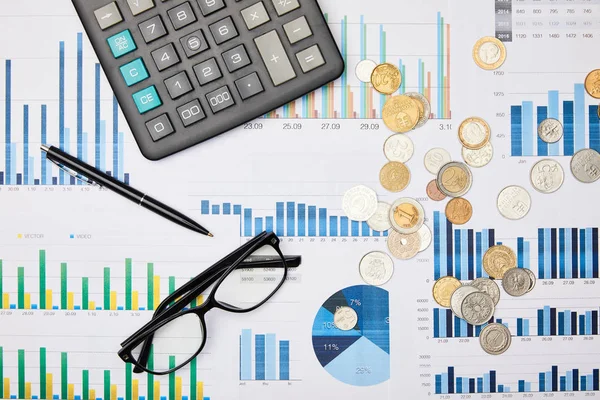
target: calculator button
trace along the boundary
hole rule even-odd
[[[177,111],[182,122],[185,127],[187,127],[197,122],[198,122],[206,117],[204,113],[198,100],[196,98],[195,100],[177,108]]]
[[[201,29],[194,32],[181,38],[180,42],[188,58],[198,54],[208,49],[209,46]]]
[[[112,26],[117,24],[123,20],[122,16],[115,2],[112,2],[94,11],[95,16],[98,23],[101,29],[104,30]]]
[[[299,41],[312,35],[312,32],[304,16],[303,16],[283,25],[286,34],[291,44],[293,44]]]
[[[185,71],[183,71],[172,77],[165,80],[164,82],[171,98],[175,99],[193,90],[192,85]]]
[[[158,70],[162,71],[180,62],[179,57],[172,43],[168,44],[152,52],[151,54]]]
[[[262,2],[259,2],[241,11],[242,16],[248,29],[251,30],[261,25],[270,21],[270,18]]]
[[[226,18],[215,23],[209,26],[216,43],[219,44],[223,43],[239,35],[234,24],[230,16]]]
[[[158,117],[147,122],[146,126],[153,140],[157,141],[173,133],[174,129],[171,123],[167,114],[163,114]]]
[[[205,85],[223,76],[218,66],[215,58],[212,58],[192,67],[199,81],[200,85]]]
[[[241,45],[223,53],[222,56],[229,72],[233,72],[237,70],[250,64],[251,61],[245,49],[244,45]]]
[[[168,15],[172,23],[175,30],[178,30],[196,21],[197,20],[189,2],[187,2],[169,10]]]
[[[143,114],[158,107],[162,105],[162,102],[156,90],[155,86],[151,86],[133,94],[132,96],[139,112]]]
[[[223,0],[198,0],[198,3],[200,8],[203,15],[204,16],[206,16],[221,9],[225,7]]]
[[[294,10],[300,7],[298,0],[271,0],[276,11],[279,17]]]
[[[265,91],[256,72],[253,73],[235,81],[235,84],[242,99],[245,100],[259,93]]]
[[[154,7],[154,3],[153,0],[127,0],[128,5],[133,15],[135,16],[144,12]]]
[[[296,54],[298,60],[302,69],[305,73],[310,71],[326,63],[319,49],[318,45],[314,45]]]
[[[127,86],[132,86],[148,78],[149,75],[142,59],[139,58],[131,62],[120,67],[120,71],[124,79]]]
[[[216,113],[225,109],[235,104],[227,86],[224,86],[220,88],[207,94],[206,97],[213,112]]]
[[[129,30],[125,30],[121,32],[108,38],[107,41],[114,57],[118,58],[131,52],[136,50],[137,47],[133,39]]]
[[[274,30],[254,39],[256,45],[266,66],[274,85],[277,86],[296,77],[296,75],[284,49],[280,39],[276,31]]]
[[[161,17],[158,15],[150,19],[139,24],[138,26],[143,37],[146,43],[149,43],[157,39],[166,35],[167,31],[165,27]]]

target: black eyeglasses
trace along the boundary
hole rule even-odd
[[[205,315],[209,310],[216,308],[236,313],[245,313],[258,308],[270,299],[286,280],[288,269],[300,266],[301,256],[284,256],[279,247],[279,239],[273,232],[263,232],[234,251],[166,297],[157,307],[151,320],[121,344],[122,347],[118,354],[123,361],[134,364],[134,372],[138,373],[144,371],[157,375],[164,375],[176,371],[191,362],[204,348],[207,336],[206,332]],[[195,299],[214,283],[214,286],[204,303],[197,307],[186,308]]]

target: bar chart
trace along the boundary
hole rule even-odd
[[[53,144],[104,171],[128,184],[130,177],[124,168],[124,133],[119,126],[119,108],[116,100],[106,83],[99,64],[94,62],[93,69],[84,63],[84,36],[80,31],[76,36],[75,45],[71,46],[71,42],[59,41],[57,49],[58,76],[52,77],[57,83],[58,92],[41,104],[37,101],[29,103],[27,99],[23,100],[24,92],[29,96],[34,96],[26,90],[31,84],[23,80],[14,80],[13,76],[20,69],[29,69],[28,60],[5,60],[5,87],[4,91],[5,119],[4,154],[4,168],[0,173],[0,185],[82,185],[82,182],[53,166],[39,149],[41,143]],[[94,121],[93,126],[94,132],[84,130],[85,121]],[[84,96],[84,88],[86,92],[93,92],[93,101],[88,101]],[[59,133],[56,138],[53,132]]]
[[[583,309],[568,309],[562,310],[549,306],[545,306],[535,310],[535,317],[529,318],[518,317],[504,318],[492,318],[490,322],[502,323],[510,329],[514,336],[520,337],[537,336],[581,336],[598,335],[599,324],[598,317],[598,310]],[[483,326],[473,326],[452,314],[450,309],[433,308],[433,330],[435,338],[455,338],[478,337]]]
[[[536,271],[539,279],[586,279],[599,278],[598,227],[588,227],[584,228],[538,228],[537,238],[516,237],[506,244],[515,250],[517,257],[517,267],[526,268]],[[434,275],[436,280],[443,276],[454,276],[459,279],[470,280],[480,277],[488,277],[482,266],[483,255],[488,248],[499,243],[494,229],[484,229],[478,232],[471,229],[457,229],[437,210],[434,214]],[[537,244],[537,250],[532,248],[532,244]]]
[[[476,377],[464,377],[456,376],[455,368],[451,366],[447,368],[447,372],[435,375],[435,394],[472,393],[500,393],[517,392],[521,393],[534,392],[555,392],[598,391],[600,382],[599,369],[595,368],[589,373],[584,373],[576,368],[567,370],[561,374],[558,366],[554,365],[549,370],[538,373],[537,381],[530,381],[519,379],[510,386],[499,383],[497,371],[493,370]]]
[[[240,374],[239,379],[242,381],[272,381],[277,380],[286,381],[290,380],[290,340],[277,340],[276,334],[272,333],[260,334],[253,334],[251,329],[243,329],[240,336],[239,355]]]
[[[592,148],[600,151],[600,118],[598,114],[598,104],[586,105],[584,84],[576,83],[574,87],[574,94],[572,99],[560,100],[561,94],[556,90],[548,91],[547,105],[536,105],[531,101],[523,101],[520,105],[511,105],[511,155],[516,157],[527,156],[571,156],[576,152],[584,148]],[[538,135],[538,125],[547,118],[553,118],[561,121],[564,128],[564,137],[557,143],[549,144],[540,139]]]
[[[245,237],[252,237],[264,231],[274,232],[280,237],[376,237],[387,236],[387,231],[381,232],[372,230],[366,222],[352,221],[345,216],[331,215],[327,208],[295,202],[276,202],[274,209],[262,216],[256,216],[253,209],[239,204],[234,204],[227,202],[214,204],[207,200],[201,200],[201,215],[231,215],[238,216],[240,221],[240,234]]]
[[[68,262],[61,262],[57,265],[48,266],[46,250],[40,249],[38,253],[38,268],[18,266],[9,269],[0,258],[0,287],[1,309],[13,309],[26,310],[30,309],[53,310],[155,310],[163,297],[175,291],[183,282],[174,276],[160,276],[154,273],[154,263],[146,263],[146,278],[136,279],[136,283],[143,283],[136,288],[133,283],[132,258],[126,258],[118,273],[116,267],[103,267],[101,275],[81,277],[70,276]],[[33,284],[26,284],[26,276],[35,276],[38,280]],[[203,302],[201,295],[190,305],[193,307]],[[120,282],[116,288],[115,282]],[[51,267],[52,272],[47,271]],[[53,271],[59,271],[58,275]]]
[[[35,399],[104,400],[211,400],[204,396],[204,383],[198,380],[196,360],[192,359],[185,386],[183,376],[178,373],[170,374],[166,385],[153,375],[147,374],[139,379],[133,379],[132,364],[126,364],[124,371],[124,384],[117,384],[115,380],[117,374],[115,370],[97,368],[79,369],[76,376],[69,360],[80,358],[82,353],[56,351],[43,347],[33,351],[18,349],[12,352],[0,346],[0,382],[2,382],[2,399]],[[153,358],[152,353],[148,364],[152,366]]]
[[[340,79],[285,106],[266,115],[265,118],[352,118],[371,119],[380,118],[380,111],[387,97],[378,93],[368,84],[357,81],[354,77],[354,70],[357,63],[372,54],[378,54],[377,62],[389,62],[397,65],[403,76],[403,83],[398,93],[417,91],[425,96],[432,104],[432,118],[446,119],[451,117],[450,100],[450,26],[439,11],[437,15],[433,14],[430,21],[423,21],[417,25],[425,33],[418,36],[430,38],[432,43],[428,43],[431,53],[407,60],[395,55],[404,53],[396,48],[390,48],[394,41],[388,41],[386,37],[399,37],[409,33],[414,34],[415,24],[390,23],[382,24],[366,22],[364,14],[355,19],[345,15],[338,20],[325,13],[331,29],[338,40],[341,52],[346,64],[346,69]],[[378,44],[369,38],[378,38]]]

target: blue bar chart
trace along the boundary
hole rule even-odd
[[[239,360],[240,372],[239,380],[244,381],[254,380],[259,381],[290,380],[290,344],[289,340],[277,340],[275,333],[257,334],[253,334],[251,329],[243,329],[240,338],[240,358]],[[254,339],[254,347],[252,344]]]
[[[568,309],[562,310],[549,306],[545,306],[535,311],[535,317],[529,318],[518,317],[506,318],[492,318],[490,322],[502,323],[510,329],[513,335],[518,337],[539,336],[583,336],[598,335],[599,329],[598,310],[572,310]],[[483,326],[472,326],[456,316],[448,309],[433,308],[433,330],[435,338],[457,338],[478,337]]]
[[[600,390],[600,370],[596,368],[589,373],[584,373],[576,368],[570,369],[561,374],[558,366],[554,365],[546,371],[538,372],[538,378],[536,382],[519,379],[510,386],[499,383],[497,371],[493,370],[476,377],[458,377],[453,366],[448,367],[446,372],[435,375],[435,394],[476,393],[500,393],[517,392],[521,393],[534,392],[562,392],[595,391]]]
[[[102,95],[102,78],[100,65],[96,63],[90,76],[84,76],[86,71],[92,71],[84,63],[84,37],[82,33],[77,33],[75,46],[71,48],[63,41],[58,42],[58,76],[56,76],[58,91],[53,98],[47,100],[47,104],[22,104],[15,97],[14,92],[30,84],[22,81],[13,81],[13,76],[18,68],[27,68],[21,61],[5,60],[5,84],[4,97],[5,103],[4,168],[0,172],[0,185],[82,185],[82,182],[53,166],[39,149],[39,144],[52,144],[106,172],[124,182],[128,183],[130,179],[129,173],[124,171],[124,135],[119,126],[119,106],[112,92]],[[86,101],[84,94],[85,82],[93,82],[93,101]],[[94,132],[84,130],[84,120],[87,116],[94,121]],[[22,128],[15,128],[18,120]],[[74,59],[74,67],[68,64]],[[58,137],[53,137],[56,128]],[[69,74],[70,70],[75,70],[75,74]]]
[[[243,237],[252,237],[264,231],[274,232],[281,237],[379,237],[388,235],[387,231],[381,232],[372,230],[366,222],[352,221],[345,216],[331,215],[328,209],[314,205],[308,205],[304,203],[288,202],[276,202],[273,210],[266,215],[256,216],[253,209],[239,204],[225,203],[213,204],[208,200],[201,200],[201,215],[230,215],[239,216],[240,222],[240,232]]]
[[[574,85],[573,99],[561,100],[559,91],[555,90],[548,91],[547,105],[536,106],[532,101],[523,101],[520,105],[511,105],[511,155],[519,157],[524,156],[571,156],[576,152],[584,148],[592,148],[600,151],[600,119],[598,115],[598,104],[592,104],[586,107],[584,85],[579,83]],[[564,128],[564,136],[559,142],[551,144],[542,141],[538,136],[538,125],[547,118],[553,118],[561,121]]]
[[[517,267],[526,268],[536,271],[539,279],[586,279],[599,278],[599,262],[598,227],[587,227],[585,228],[539,228],[536,238],[517,237],[509,240],[511,244],[506,243],[515,250],[517,257]],[[434,211],[434,276],[436,280],[443,276],[454,276],[458,279],[469,280],[488,276],[482,266],[483,255],[488,248],[501,242],[496,236],[496,229],[484,229],[477,231],[470,229],[456,229],[440,212]],[[537,250],[531,247],[537,244]]]

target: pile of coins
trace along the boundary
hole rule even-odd
[[[442,307],[450,308],[455,315],[470,324],[476,326],[487,324],[480,333],[480,344],[487,353],[495,355],[502,354],[509,348],[511,341],[511,332],[506,326],[496,323],[489,323],[500,300],[501,292],[495,280],[498,279],[502,281],[502,287],[507,294],[514,297],[520,297],[532,291],[536,283],[535,275],[528,269],[518,268],[516,256],[512,249],[503,245],[496,245],[487,250],[483,258],[483,267],[490,278],[479,278],[471,282],[463,283],[454,277],[446,276],[439,279],[433,284],[433,299]]]
[[[346,191],[343,198],[342,205],[343,211],[350,219],[355,221],[366,222],[371,229],[381,232],[390,231],[387,239],[388,249],[393,256],[399,259],[406,260],[427,249],[432,241],[432,234],[428,226],[424,224],[425,212],[422,206],[417,200],[407,197],[399,198],[392,204],[378,201],[377,195],[375,191],[363,185],[358,185]],[[388,254],[378,251],[367,253],[360,261],[359,268],[361,276],[366,283],[379,286],[389,281],[393,273],[393,262]]]

